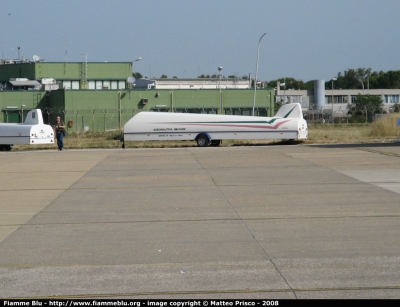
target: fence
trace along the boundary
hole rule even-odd
[[[69,132],[96,131],[109,131],[122,129],[126,122],[133,117],[136,112],[132,109],[125,109],[120,111],[114,109],[78,110],[46,109],[43,113],[45,123],[52,125],[55,121],[56,116],[60,116],[66,125]]]

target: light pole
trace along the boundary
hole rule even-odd
[[[254,84],[254,90],[253,101],[252,116],[254,116],[255,106],[256,97],[257,81],[258,71],[259,53],[261,39],[267,34],[265,33],[264,33],[259,40],[258,47],[257,55],[256,72]]]
[[[25,122],[24,121],[23,119],[24,115],[24,107],[27,106],[21,103],[21,123]]]
[[[222,99],[221,84],[221,71],[223,68],[221,65],[219,68],[218,66],[219,76],[219,100],[220,98],[219,104],[220,114],[224,114],[222,112]]]
[[[364,85],[363,81],[361,77],[359,77],[359,81],[361,82],[363,90],[363,96],[364,94]]]
[[[283,82],[284,90],[284,104],[288,103],[287,102],[285,91],[286,91],[286,80],[285,82],[286,78],[284,78],[284,84]]]
[[[133,66],[133,62],[139,61],[143,58],[139,57],[133,61],[132,64],[132,76],[134,73]]]
[[[332,124],[334,124],[334,115],[333,100],[333,95],[334,81],[338,80],[336,79],[338,78],[334,77],[332,79],[332,102],[331,100],[332,106],[332,116],[331,114],[332,118]]]
[[[285,85],[285,80],[284,78],[284,83],[281,83],[280,86],[284,86],[284,99],[282,103],[282,105],[286,104],[285,92],[286,84]],[[282,99],[281,100],[282,102]]]

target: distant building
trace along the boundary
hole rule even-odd
[[[142,78],[135,81],[135,88],[160,89],[220,89],[251,89],[251,81],[245,79],[229,78],[185,78],[181,79],[175,78]]]
[[[3,60],[0,64],[0,86],[3,90],[10,89],[9,82],[19,79],[26,79],[29,81],[36,81],[48,78],[55,79],[60,89],[89,90],[114,89],[126,89],[127,78],[132,75],[132,62],[63,62],[19,61]],[[12,90],[19,85],[12,85]]]
[[[309,122],[319,121],[323,118],[328,121],[332,120],[332,112],[334,118],[344,118],[348,117],[347,110],[347,105],[356,100],[359,94],[371,95],[380,97],[383,102],[385,111],[389,113],[394,104],[400,103],[400,89],[367,89],[363,90],[355,89],[334,89],[333,91],[330,89],[325,89],[325,84],[324,80],[316,80],[314,83],[314,91],[287,89],[283,90],[279,83],[275,91],[275,98],[277,102],[286,103],[299,103],[302,105],[303,111]]]

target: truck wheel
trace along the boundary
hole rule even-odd
[[[5,152],[6,151],[11,151],[12,147],[12,145],[4,145]]]
[[[209,144],[209,140],[207,136],[203,134],[200,134],[197,138],[196,140],[199,147],[207,147]]]
[[[219,146],[221,144],[221,140],[212,140],[211,142],[211,146]]]

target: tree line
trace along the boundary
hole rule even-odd
[[[370,68],[360,68],[356,69],[351,69],[338,73],[336,79],[333,83],[334,89],[358,89],[362,90],[373,89],[400,89],[400,70],[393,70],[385,72],[383,71],[374,71]],[[285,89],[302,90],[313,90],[314,86],[314,80],[306,82],[292,78],[281,78],[279,79],[268,81],[268,87],[276,87],[278,81],[285,84]],[[325,89],[332,89],[332,84],[333,78],[325,82]]]

